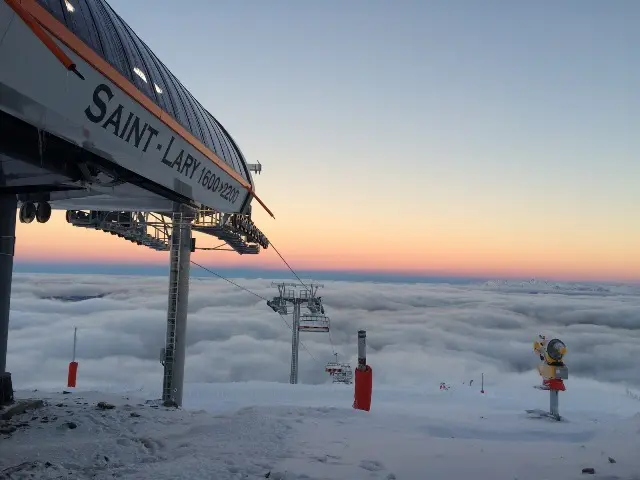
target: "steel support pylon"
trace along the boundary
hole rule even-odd
[[[165,343],[163,389],[162,398],[164,405],[182,406],[185,361],[186,351],[186,335],[190,266],[191,242],[191,226],[194,216],[193,212],[185,206],[176,205],[173,212],[170,257],[169,288],[166,339]]]
[[[301,309],[300,302],[296,298],[293,309],[292,339],[292,356],[291,363],[290,384],[298,384],[298,365],[299,343],[299,337],[300,313]]]
[[[13,260],[15,244],[16,222],[17,199],[15,194],[0,194],[0,201],[0,405],[11,403],[13,399],[13,392],[11,374],[6,369],[10,307],[10,301],[13,267]]]
[[[559,391],[557,390],[552,390],[554,389],[550,390],[550,415],[556,418],[560,418],[559,411]]]

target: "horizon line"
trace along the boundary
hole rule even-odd
[[[394,271],[350,270],[328,269],[324,270],[312,269],[299,269],[295,273],[302,278],[321,280],[364,282],[414,283],[471,283],[501,280],[519,282],[533,280],[560,283],[605,284],[635,285],[640,284],[640,280],[599,280],[544,278],[532,276],[486,275],[467,275],[448,272],[427,272],[420,274]],[[153,276],[168,276],[170,265],[124,263],[120,264],[106,263],[30,262],[14,262],[14,273],[85,274]],[[204,267],[226,277],[257,279],[261,278],[278,279],[296,278],[287,268],[251,268],[220,266],[211,266],[201,263]],[[196,277],[205,277],[213,275],[202,268],[192,268],[190,275]]]

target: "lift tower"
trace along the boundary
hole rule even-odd
[[[15,243],[17,198],[15,194],[0,194],[0,406],[11,403],[13,399],[13,390],[10,372],[6,372],[6,363],[10,306],[10,299],[12,279],[14,247]]]
[[[190,256],[192,248],[192,222],[195,216],[193,210],[183,205],[175,204],[172,219],[172,231],[170,243],[170,262],[167,325],[163,364],[164,370],[162,399],[164,406],[177,406],[182,405],[184,371],[185,365],[187,312],[189,288],[190,264]]]
[[[273,282],[272,286],[278,288],[279,295],[266,302],[268,306],[281,315],[293,314],[292,335],[292,350],[290,380],[290,384],[298,384],[298,368],[299,336],[300,332],[329,332],[329,319],[324,313],[324,307],[322,303],[322,297],[317,296],[318,289],[325,285],[311,283],[304,285],[284,282],[280,283]],[[300,313],[303,305],[308,309],[309,313]]]

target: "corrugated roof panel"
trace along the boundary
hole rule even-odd
[[[234,141],[217,120],[189,92],[151,50],[110,6],[105,0],[36,0],[86,44],[131,82],[154,103],[173,118],[243,177],[251,183],[251,178],[245,160]]]

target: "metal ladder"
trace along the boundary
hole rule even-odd
[[[167,324],[164,363],[163,394],[162,401],[166,402],[174,399],[172,387],[173,383],[173,372],[175,356],[175,348],[176,344],[175,339],[177,307],[179,303],[179,293],[178,288],[181,272],[179,267],[181,254],[182,230],[184,227],[183,212],[174,212],[172,218],[173,222],[170,257],[170,268],[169,277],[170,279]]]

